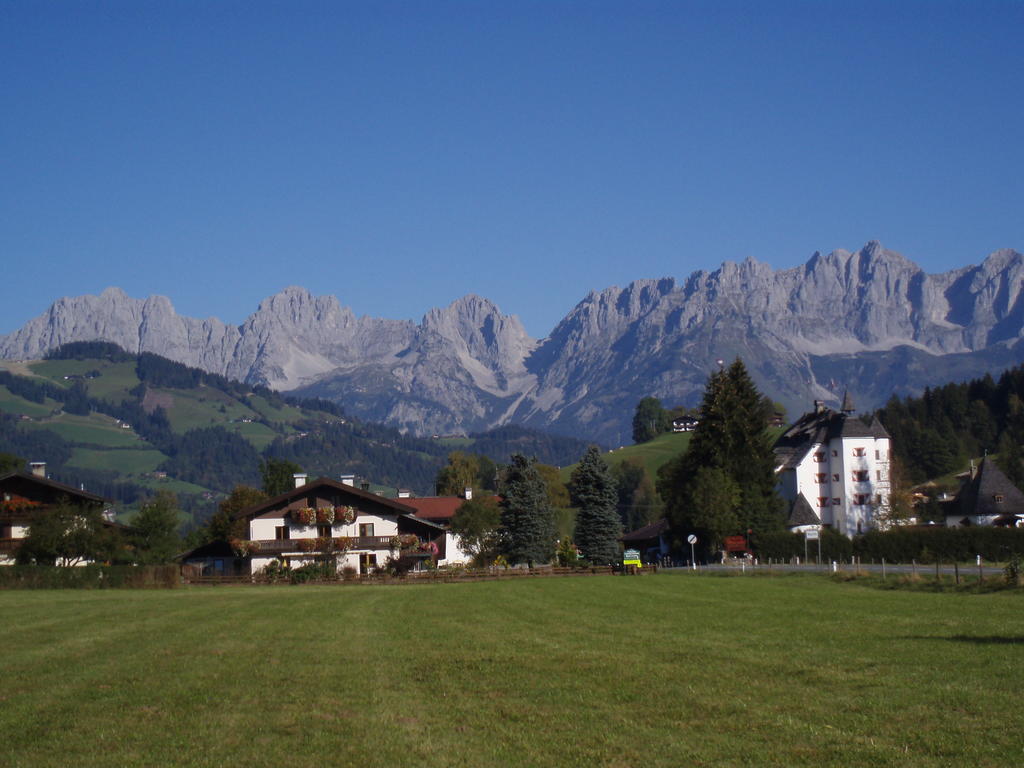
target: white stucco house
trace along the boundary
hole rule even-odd
[[[31,462],[29,472],[15,471],[0,475],[0,565],[9,565],[15,562],[18,550],[25,538],[36,515],[59,503],[67,503],[75,506],[105,509],[110,505],[102,497],[52,480],[47,477],[45,462]],[[104,511],[105,526],[121,528],[113,519],[113,512]],[[78,560],[75,565],[89,564],[89,560]]]
[[[848,537],[879,527],[878,511],[887,507],[891,490],[890,478],[891,440],[883,425],[876,419],[864,420],[856,416],[852,400],[847,392],[839,412],[826,407],[822,401],[815,401],[815,407],[787,429],[774,445],[779,494],[789,502],[789,527],[800,532],[812,528],[832,528]]]
[[[235,566],[254,574],[275,560],[294,567],[313,562],[328,560],[340,571],[349,567],[361,574],[372,573],[394,559],[401,558],[421,562],[437,559],[445,534],[444,528],[413,515],[415,510],[397,500],[386,498],[356,487],[350,476],[338,481],[323,477],[310,482],[305,474],[294,476],[295,488],[245,510],[239,516],[247,525],[247,538],[230,544],[238,561]],[[193,562],[198,558],[186,557],[185,562]]]

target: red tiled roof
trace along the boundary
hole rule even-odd
[[[414,509],[414,516],[428,520],[450,520],[465,499],[459,496],[444,496],[441,497],[402,498],[402,503]],[[491,497],[496,502],[501,501],[498,496]]]

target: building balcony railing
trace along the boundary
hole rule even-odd
[[[306,538],[284,539],[269,539],[259,540],[259,554],[303,553],[299,541],[316,541],[315,536]],[[363,537],[351,537],[351,551],[362,550],[391,550],[391,536],[365,536]]]

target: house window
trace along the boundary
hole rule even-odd
[[[866,470],[857,470],[852,473],[852,477],[854,482],[865,482],[869,481],[869,472]]]
[[[364,523],[359,525],[359,537],[374,537],[374,523]]]
[[[377,555],[374,553],[365,553],[360,555],[359,561],[360,565],[360,574],[369,574],[377,567]]]
[[[836,450],[832,450],[832,456],[834,457],[838,456],[838,451]]]
[[[869,503],[870,496],[866,494],[857,494],[854,498],[855,505],[865,505]]]
[[[864,457],[866,454],[864,447],[858,447],[853,449],[852,455],[855,457]]]
[[[317,524],[317,533],[318,537],[331,537],[332,533],[332,526],[329,524]]]
[[[817,473],[816,476],[816,482],[820,484],[827,481],[827,473]]]
[[[876,480],[881,482],[882,476],[881,470],[876,470]]]
[[[821,507],[827,507],[828,505],[828,498],[826,497],[818,497],[818,506]]]
[[[814,461],[818,463],[823,463],[826,459],[826,454],[823,452],[817,452],[814,457]]]
[[[833,481],[838,482],[840,479],[840,477],[838,473],[834,473],[832,477]]]
[[[289,526],[285,525],[275,527],[275,540],[290,540],[290,531]]]
[[[832,504],[835,506],[839,506],[841,503],[841,498],[835,496],[832,500]]]
[[[879,450],[875,450],[875,458],[876,460],[880,460],[881,456],[880,457],[880,452]]]
[[[876,504],[880,506],[881,506],[883,502],[883,498],[881,494],[877,494],[876,497]]]

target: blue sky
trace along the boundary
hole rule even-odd
[[[3,266],[0,333],[13,331],[59,298],[120,286],[133,296],[167,295],[180,313],[240,323],[267,296],[292,283],[336,297],[360,314],[414,319],[469,292],[487,296],[541,338],[589,291],[648,277],[677,276],[751,256],[780,269],[802,263],[816,250],[855,249],[876,238],[934,273],[978,261],[997,247],[1024,249],[1024,71],[1020,59],[1024,2],[443,2],[49,2],[9,0],[0,5],[0,248]]]

